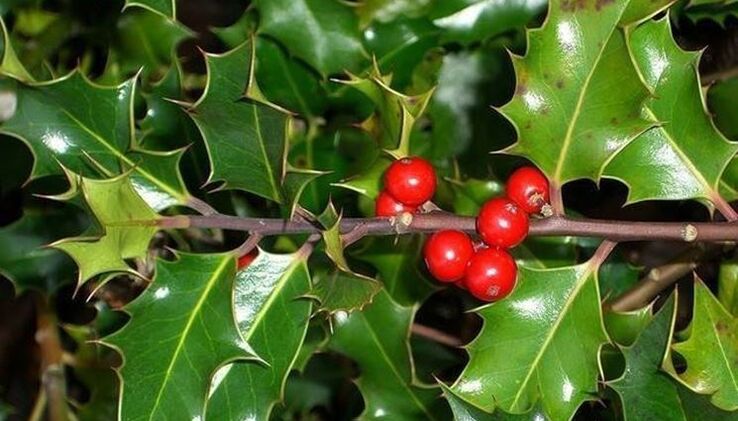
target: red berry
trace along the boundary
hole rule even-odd
[[[377,198],[375,204],[375,215],[383,217],[395,216],[396,215],[405,212],[415,212],[416,208],[413,206],[407,206],[396,200],[392,195],[385,191],[382,191]]]
[[[482,206],[477,219],[477,230],[485,243],[491,246],[496,246],[506,248],[514,247],[523,241],[527,235],[529,226],[528,215],[513,202],[506,198],[495,198],[488,201]]]
[[[469,261],[474,253],[474,248],[471,240],[468,235],[460,231],[452,230],[443,230],[433,234],[427,241],[424,248],[424,256],[427,267],[433,276],[438,280],[442,282],[453,282],[461,279],[464,275]]]
[[[486,301],[493,301],[501,299],[508,295],[513,289],[516,283],[517,271],[517,267],[515,262],[508,252],[504,250],[496,248],[489,248],[478,251],[472,258],[469,263],[464,281],[465,286],[472,295],[481,300]]]
[[[384,177],[385,187],[388,192],[399,201],[407,205],[414,206],[419,206],[431,199],[435,193],[436,183],[436,178],[435,171],[432,165],[424,159],[417,157],[406,157],[392,163],[387,170]]]
[[[256,249],[255,249],[250,252],[246,254],[239,257],[238,260],[237,265],[237,269],[240,270],[245,268],[249,266],[253,261],[257,257],[258,253]]]
[[[536,168],[530,166],[526,166],[518,169],[512,173],[508,179],[506,186],[506,195],[521,208],[528,213],[540,213],[543,206],[549,202],[549,184],[547,178]]]

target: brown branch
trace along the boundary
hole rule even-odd
[[[691,272],[699,266],[699,261],[705,257],[719,252],[721,248],[717,246],[699,246],[690,248],[680,254],[671,262],[652,269],[632,288],[611,302],[604,305],[611,310],[618,312],[626,312],[641,308],[652,302],[662,291],[675,283],[680,279]]]
[[[67,411],[65,379],[63,363],[63,352],[58,332],[58,328],[54,314],[50,310],[44,298],[40,297],[37,300],[37,325],[36,340],[40,347],[42,360],[41,375],[42,384],[47,400],[47,413],[49,421],[64,421],[68,419]]]
[[[738,222],[640,222],[587,219],[571,219],[566,217],[555,216],[547,218],[531,220],[530,236],[574,236],[600,238],[615,241],[642,241],[661,240],[687,242],[715,242],[738,241]],[[159,222],[160,228],[216,228],[257,233],[263,236],[294,234],[319,233],[321,228],[305,221],[257,218],[247,218],[224,215],[200,216],[181,216],[162,218]],[[443,212],[413,215],[412,221],[398,231],[395,218],[346,218],[341,221],[341,232],[345,234],[352,232],[360,232],[364,235],[394,235],[405,233],[433,232],[444,229],[454,229],[475,233],[475,218],[455,215]]]
[[[444,345],[452,347],[458,347],[464,344],[459,338],[433,328],[426,326],[414,323],[411,328],[411,331],[414,335],[426,338]]]

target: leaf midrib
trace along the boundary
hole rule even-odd
[[[395,376],[399,381],[399,383],[411,398],[413,402],[423,413],[427,415],[429,419],[436,419],[431,413],[430,414],[423,404],[412,391],[398,371],[386,352],[376,333],[364,314],[361,314],[360,318],[365,325],[372,339],[383,358]]]
[[[516,394],[510,406],[513,407],[517,405],[523,391],[527,386],[541,359],[546,352],[548,347],[553,339],[561,323],[565,319],[569,309],[583,288],[587,283],[589,277],[595,269],[592,262],[587,263],[588,267],[578,279],[576,286],[569,296],[557,318],[540,348],[539,352],[531,364],[526,376],[520,385]]]
[[[184,342],[188,335],[196,318],[209,295],[216,282],[226,268],[230,258],[229,256],[224,258],[218,266],[209,279],[206,286],[191,313],[183,330],[179,340],[176,346],[158,393],[149,415],[149,420],[153,420],[154,415],[160,403],[164,391],[171,376],[175,364],[184,346]]]
[[[580,91],[572,117],[568,125],[563,144],[557,160],[557,165],[554,172],[553,180],[557,182],[561,182],[561,173],[563,170],[565,160],[572,142],[573,132],[579,117],[586,93],[592,78],[614,33],[618,30],[617,25],[614,25],[605,42],[603,42],[601,47]],[[627,4],[620,12],[617,21],[619,21],[624,11],[627,8]]]
[[[183,196],[171,188],[149,173],[141,167],[137,165],[126,156],[110,144],[102,137],[93,130],[88,127],[65,109],[62,108],[62,112],[75,123],[107,149],[117,158],[121,160],[133,168],[133,170],[141,174],[155,185],[181,202],[185,202],[187,200]]]
[[[287,282],[300,264],[300,260],[292,263],[281,276],[280,279],[274,287],[268,298],[260,308],[247,332],[243,336],[245,341],[248,343],[258,327],[268,310],[280,294],[288,282]]]

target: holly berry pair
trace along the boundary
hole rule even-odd
[[[506,297],[514,288],[517,276],[517,266],[513,258],[506,250],[521,243],[527,235],[529,226],[528,213],[539,213],[548,202],[548,181],[537,169],[530,167],[523,167],[512,174],[506,186],[507,197],[491,199],[483,205],[477,219],[477,231],[486,245],[474,246],[470,237],[461,231],[446,230],[435,233],[429,238],[424,249],[424,257],[429,271],[441,282],[454,282],[459,286],[466,289],[477,298],[484,301],[494,301]]]
[[[435,193],[436,185],[436,175],[433,166],[427,161],[418,157],[407,157],[395,161],[389,166],[384,175],[384,189],[379,195],[375,203],[375,215],[384,217],[393,216],[405,212],[415,213],[420,206],[431,199]]]

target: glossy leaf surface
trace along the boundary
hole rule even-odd
[[[131,178],[137,189],[147,200],[151,206],[160,209],[176,204],[185,204],[189,197],[178,170],[178,163],[182,151],[162,152],[151,152],[136,148],[133,142],[133,99],[136,80],[132,79],[117,86],[98,86],[87,80],[77,71],[65,77],[43,84],[17,85],[17,108],[13,117],[0,128],[3,132],[21,139],[28,145],[34,154],[35,162],[31,178],[62,173],[59,163],[77,173],[87,176],[112,176],[130,169],[132,173]]]
[[[310,290],[310,278],[304,258],[297,254],[287,255],[276,255],[260,250],[259,255],[247,268],[238,272],[235,279],[234,302],[236,320],[242,336],[264,362],[242,361],[223,367],[215,375],[211,388],[208,406],[208,419],[218,420],[253,419],[268,419],[274,404],[282,399],[285,382],[304,340],[311,313],[311,301],[302,297]]]
[[[259,31],[278,40],[292,53],[311,65],[324,76],[358,70],[360,65],[368,58],[362,47],[358,29],[358,20],[350,6],[336,0],[256,0],[255,5],[260,14]]]
[[[701,280],[697,279],[695,283],[694,304],[694,314],[690,329],[690,336],[686,341],[674,344],[672,348],[686,359],[687,367],[686,371],[679,375],[680,379],[697,393],[710,394],[712,403],[719,408],[731,411],[738,409],[738,349],[738,322],[712,294],[708,288]]]
[[[365,409],[361,418],[370,419],[442,419],[442,414],[434,410],[434,403],[440,394],[439,389],[417,385],[407,340],[414,313],[413,308],[403,307],[394,302],[385,291],[380,291],[371,305],[362,311],[349,314],[342,312],[335,315],[333,319],[334,331],[329,347],[334,350],[350,357],[358,363],[363,373],[357,382],[365,401]]]
[[[592,0],[582,1],[555,0],[550,2],[549,13],[544,27],[528,32],[529,45],[526,57],[513,59],[517,81],[515,96],[500,110],[516,125],[519,141],[506,150],[511,153],[522,155],[531,160],[557,185],[579,178],[599,179],[604,164],[634,138],[653,124],[640,116],[638,111],[648,94],[632,63],[623,32],[617,26],[629,1],[604,2]]]
[[[120,418],[133,420],[146,419],[187,419],[204,418],[206,399],[211,378],[219,367],[238,359],[253,358],[254,354],[239,332],[235,320],[241,308],[233,307],[233,282],[236,264],[232,254],[195,255],[181,253],[173,263],[161,260],[157,263],[155,278],[143,294],[123,309],[132,317],[122,329],[102,341],[122,353],[124,363],[118,370],[121,379]]]
[[[482,331],[467,348],[470,355],[469,363],[452,388],[457,395],[476,406],[490,412],[497,406],[499,410],[519,414],[530,411],[539,400],[543,410],[551,419],[569,419],[582,402],[590,399],[596,391],[599,372],[598,355],[600,346],[608,341],[602,322],[596,271],[593,263],[588,262],[577,266],[542,270],[520,267],[517,286],[511,295],[504,300],[481,308],[476,311],[484,320]],[[550,288],[539,288],[543,283]],[[512,346],[516,352],[510,352]]]
[[[715,129],[709,117],[705,112],[696,70],[699,53],[682,51],[672,37],[668,19],[646,23],[634,30],[630,41],[634,58],[646,83],[654,92],[654,96],[645,103],[644,114],[661,123],[632,142],[610,162],[605,171],[606,175],[623,181],[630,187],[629,202],[652,199],[670,200],[696,198],[715,202],[717,195],[718,182],[725,167],[738,149],[738,145],[730,143]]]
[[[283,200],[281,185],[284,174],[284,152],[286,144],[287,115],[281,111],[267,105],[243,97],[249,89],[253,89],[253,49],[250,41],[222,55],[206,55],[208,67],[208,84],[204,93],[190,112],[206,143],[211,163],[209,182],[222,182],[224,188],[245,190],[278,202]]]
[[[331,273],[316,275],[313,287],[308,296],[314,299],[320,303],[319,310],[332,314],[339,311],[350,312],[362,309],[371,302],[382,288],[382,284],[371,278],[351,272],[336,269]]]

